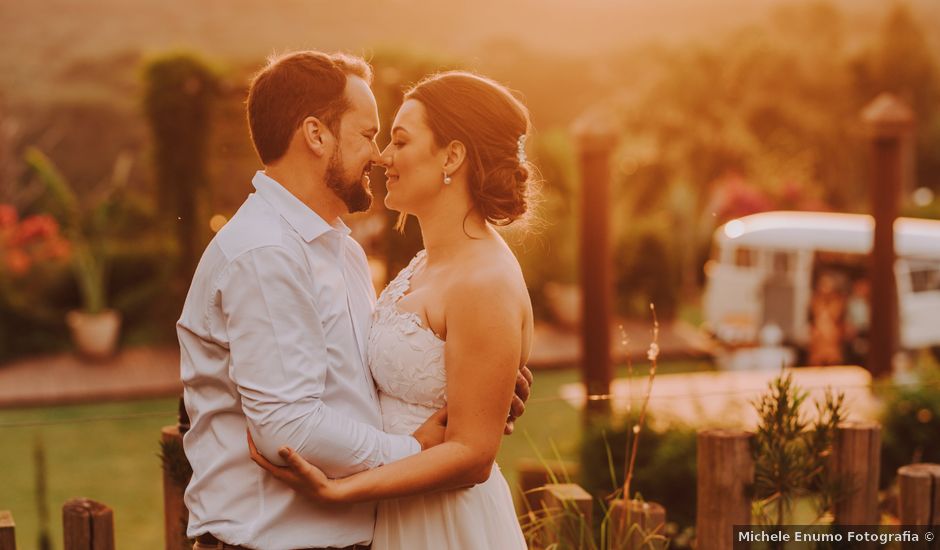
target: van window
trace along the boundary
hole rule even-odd
[[[772,269],[773,273],[781,275],[789,275],[792,269],[793,257],[793,253],[778,251],[772,252]]]
[[[919,292],[940,291],[940,264],[925,262],[909,262],[912,292],[918,293]]]
[[[735,249],[735,265],[739,267],[754,267],[756,264],[757,255],[755,250],[745,247],[739,247]]]

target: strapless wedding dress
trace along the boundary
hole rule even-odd
[[[421,250],[384,290],[377,301],[370,334],[368,352],[371,371],[378,387],[384,430],[389,433],[410,434],[446,402],[445,385],[444,342],[422,323],[418,314],[398,310],[398,302],[409,289],[412,273],[425,262],[426,252]],[[513,550],[527,547],[515,513],[508,484],[495,464],[488,481],[473,487],[379,502],[372,550],[473,549]]]

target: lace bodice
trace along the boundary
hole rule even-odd
[[[408,291],[413,273],[426,260],[426,252],[422,249],[381,293],[374,310],[368,350],[370,369],[378,388],[384,428],[387,433],[410,434],[435,411],[446,403],[445,390],[446,380],[444,360],[444,342],[429,329],[423,326],[419,315],[413,312],[403,312],[398,307],[398,303]]]

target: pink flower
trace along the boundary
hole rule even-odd
[[[18,216],[16,209],[12,205],[4,204],[0,204],[0,229],[11,228],[17,224]]]
[[[53,260],[58,260],[67,259],[71,254],[71,244],[66,240],[57,236],[50,239],[46,247],[46,258]]]
[[[726,220],[773,209],[773,204],[764,191],[757,187],[749,184],[740,174],[731,173],[718,182],[716,190],[717,197],[715,209],[720,222]]]
[[[6,258],[6,263],[9,271],[15,275],[24,275],[30,268],[32,262],[28,255],[21,249],[12,249],[8,251]]]
[[[35,240],[44,240],[58,235],[59,231],[59,226],[55,219],[48,215],[35,215],[24,219],[20,224],[14,242],[21,245],[30,243]]]

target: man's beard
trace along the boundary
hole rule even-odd
[[[326,184],[347,207],[350,213],[367,211],[371,205],[372,199],[372,193],[362,181],[364,176],[371,168],[371,163],[367,165],[365,171],[352,178],[347,179],[339,149],[337,148],[330,160],[325,173]]]

